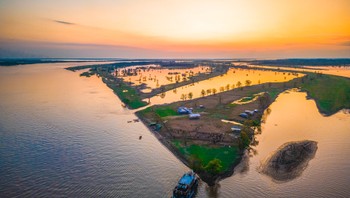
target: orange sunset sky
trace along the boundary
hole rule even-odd
[[[192,0],[76,0],[72,1],[64,0],[56,1],[34,0],[27,1],[13,0],[0,0],[0,57],[107,57],[130,58],[288,58],[292,57],[309,58],[328,57],[333,58],[350,57],[350,0],[215,0]]]

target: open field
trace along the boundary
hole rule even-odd
[[[219,147],[215,147],[206,145],[200,145],[188,143],[185,146],[184,143],[178,140],[174,140],[172,143],[180,152],[182,154],[189,160],[193,157],[200,160],[201,162],[203,167],[205,167],[210,161],[214,159],[218,159],[222,162],[222,166],[220,170],[222,172],[224,172],[230,169],[232,165],[232,163],[235,163],[239,158],[239,148],[234,146]]]
[[[302,85],[302,90],[307,91],[309,96],[315,100],[319,109],[319,111],[327,115],[333,114],[342,109],[346,108],[350,108],[350,78],[339,77],[326,75],[321,75],[313,74],[315,75],[310,75],[304,78],[304,82]]]

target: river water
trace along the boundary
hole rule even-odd
[[[132,112],[121,107],[121,101],[96,77],[79,77],[79,73],[63,70],[64,67],[87,63],[58,63],[54,64],[37,64],[13,67],[0,67],[0,197],[60,197],[64,196],[75,197],[170,197],[174,186],[185,171],[190,170],[162,145],[142,123],[127,122],[136,118]],[[350,196],[350,191],[347,187],[350,182],[350,148],[348,141],[350,130],[350,114],[341,112],[327,118],[319,114],[314,102],[305,98],[305,93],[291,92],[287,94],[281,94],[271,106],[271,112],[262,128],[262,133],[256,137],[260,143],[255,147],[257,154],[246,159],[236,170],[234,175],[221,181],[215,188],[209,188],[202,182],[197,197],[310,197]],[[285,142],[305,139],[318,141],[318,149],[315,157],[300,177],[286,183],[276,183],[268,177],[256,172],[261,160]]]

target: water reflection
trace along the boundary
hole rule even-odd
[[[149,91],[149,89],[153,89],[161,87],[161,86],[180,82],[189,80],[190,77],[198,75],[202,73],[206,73],[210,72],[210,67],[206,66],[199,66],[191,68],[170,68],[162,67],[158,65],[147,65],[145,66],[134,66],[117,69],[114,71],[114,75],[122,79],[126,82],[132,83],[134,86],[143,84],[146,89],[145,91]]]
[[[173,90],[167,91],[165,97],[155,96],[150,99],[152,105],[157,104],[169,103],[177,101],[189,99],[190,94],[193,99],[209,95],[214,94],[225,91],[230,90],[234,88],[243,88],[244,86],[248,86],[253,85],[271,82],[285,82],[293,79],[299,77],[303,76],[303,74],[287,72],[279,72],[263,70],[252,70],[246,69],[230,68],[226,74],[208,79],[203,81],[198,82],[183,86]]]
[[[219,183],[214,184],[216,185],[208,186],[206,184],[205,188],[207,195],[207,197],[212,198],[216,198],[220,197],[220,187],[221,187]]]
[[[0,66],[0,152],[1,194],[14,197],[50,197],[54,196],[81,197],[169,197],[180,176],[189,169],[160,143],[144,125],[139,122],[130,124],[126,122],[136,118],[131,111],[122,108],[117,97],[97,77],[85,78],[79,77],[79,73],[70,72],[62,69],[70,64],[39,64],[29,66],[5,68]],[[241,164],[236,167],[233,176],[223,180],[215,187],[208,187],[204,184],[199,186],[198,197],[350,197],[349,185],[350,181],[350,147],[348,141],[350,137],[350,114],[346,111],[342,111],[332,116],[324,117],[319,113],[313,100],[306,100],[306,93],[291,92],[287,94],[281,94],[270,107],[271,111],[262,127],[262,133],[255,136],[260,143],[253,147],[257,152],[243,159]],[[315,157],[309,164],[301,176],[287,183],[276,184],[268,177],[261,174],[256,170],[262,160],[281,145],[290,141],[295,141],[309,139],[319,142],[319,147]],[[178,87],[179,95],[182,89]],[[142,134],[142,140],[138,139]]]
[[[262,130],[261,134],[255,136],[260,143],[253,147],[258,153],[250,153],[249,160],[243,160],[241,165],[237,166],[234,175],[231,177],[220,181],[221,187],[220,189],[222,197],[254,197],[258,196],[267,197],[329,197],[350,197],[350,192],[348,188],[350,168],[350,147],[348,143],[350,136],[350,115],[341,111],[329,117],[325,117],[319,113],[314,100],[306,100],[306,93],[294,91],[289,91],[289,93],[282,93],[270,107],[271,111],[262,125]],[[301,176],[285,183],[276,183],[272,181],[270,177],[259,173],[258,168],[263,160],[285,143],[292,141],[300,141],[306,139],[313,140],[318,142],[318,149],[316,155],[308,164],[307,168],[303,171]]]
[[[249,67],[256,68],[275,69],[287,70],[291,71],[302,72],[309,72],[326,74],[333,75],[337,76],[350,77],[350,66],[307,66],[295,68],[291,67],[280,67],[276,66],[260,65],[250,65],[248,64]]]

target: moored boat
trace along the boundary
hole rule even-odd
[[[198,186],[199,179],[197,175],[192,171],[189,172],[184,174],[180,179],[176,187],[174,188],[173,193],[173,198],[190,198],[194,197],[196,191]]]

